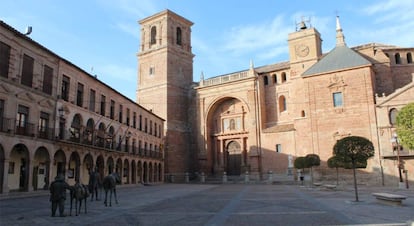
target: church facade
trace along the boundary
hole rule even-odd
[[[240,176],[247,174],[256,180],[265,179],[270,173],[291,176],[297,175],[293,165],[295,158],[316,153],[322,161],[317,174],[322,180],[334,172],[327,167],[327,160],[331,157],[336,141],[347,136],[361,136],[371,141],[375,148],[375,156],[370,159],[365,170],[371,180],[380,183],[393,183],[398,180],[397,160],[403,163],[405,180],[414,181],[414,153],[406,149],[398,153],[393,152],[391,139],[395,130],[395,116],[402,107],[414,101],[413,86],[414,64],[412,58],[414,49],[374,43],[348,48],[338,17],[336,23],[336,44],[330,52],[322,53],[322,37],[316,28],[309,27],[304,23],[288,36],[289,59],[284,62],[256,67],[251,63],[248,69],[193,82],[193,70],[192,66],[194,55],[191,48],[191,30],[192,22],[168,9],[140,21],[141,31],[141,43],[138,55],[138,78],[137,103],[165,119],[165,176],[181,177],[187,173],[211,176],[231,175]]]

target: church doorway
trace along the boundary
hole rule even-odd
[[[230,175],[240,175],[241,173],[242,155],[240,145],[239,143],[235,141],[232,141],[228,143],[227,148],[227,174]]]

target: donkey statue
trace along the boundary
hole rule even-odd
[[[95,171],[91,171],[89,174],[89,179],[88,186],[91,197],[91,201],[93,201],[94,197],[94,195],[97,202],[98,200],[98,190],[101,190],[102,188],[102,184],[100,175],[98,171],[96,169]]]
[[[103,178],[103,187],[105,191],[105,199],[104,203],[106,207],[107,205],[107,199],[108,191],[110,192],[109,205],[111,207],[112,193],[114,194],[116,204],[118,204],[118,202],[116,192],[116,185],[117,183],[121,183],[121,181],[120,177],[118,173],[112,173]]]
[[[73,186],[71,186],[70,193],[70,215],[72,215],[72,204],[74,199],[75,201],[75,214],[77,217],[81,210],[82,202],[83,200],[84,204],[85,214],[87,213],[87,199],[89,195],[89,191],[87,185],[82,184],[78,182],[75,182],[77,183]],[[79,201],[79,206],[78,204]]]

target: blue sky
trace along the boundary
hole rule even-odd
[[[331,50],[335,44],[335,16],[339,14],[347,45],[351,47],[372,42],[395,45],[403,47],[414,47],[414,0],[345,0],[341,1],[309,0],[293,0],[289,1],[265,0],[250,1],[240,0],[211,0],[207,1],[185,0],[73,0],[69,1],[57,0],[1,0],[0,9],[0,19],[23,33],[28,25],[33,27],[31,38],[57,54],[85,70],[131,99],[135,100],[137,69],[137,56],[140,39],[140,29],[138,21],[163,10],[169,9],[193,22],[192,33],[192,48],[194,55],[194,81],[199,81],[201,72],[206,78],[248,69],[251,59],[256,67],[288,60],[287,34],[295,31],[295,24],[303,17],[322,34],[324,52]]]

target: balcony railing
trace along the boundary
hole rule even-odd
[[[161,159],[162,155],[161,151],[157,151],[141,148],[136,145],[132,145],[120,144],[112,139],[98,136],[95,137],[96,133],[80,133],[82,132],[67,129],[53,128],[40,128],[36,125],[32,123],[25,123],[23,124],[15,119],[11,118],[0,118],[0,133],[6,133],[12,135],[16,135],[32,137],[42,139],[52,140],[59,141],[67,141],[93,147],[98,147],[104,149],[108,151],[115,151],[134,154],[143,157],[148,157],[152,158]]]

